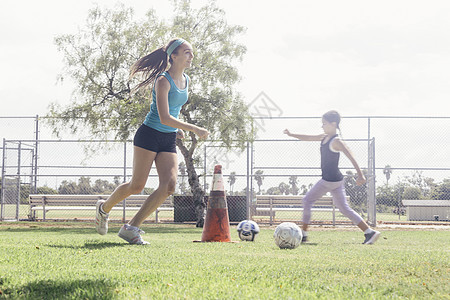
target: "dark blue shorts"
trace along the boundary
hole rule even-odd
[[[176,132],[170,133],[165,133],[161,132],[142,124],[138,129],[134,137],[134,141],[133,142],[135,146],[157,153],[162,152],[167,152],[176,153]]]

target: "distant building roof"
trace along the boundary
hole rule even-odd
[[[450,207],[450,200],[402,200],[403,205],[406,206],[414,206],[433,207]]]

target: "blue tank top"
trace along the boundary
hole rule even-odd
[[[186,79],[186,85],[185,89],[179,89],[175,84],[173,80],[168,72],[163,72],[158,75],[155,81],[152,91],[152,101],[149,113],[147,115],[143,123],[145,125],[161,132],[167,133],[176,132],[178,131],[178,129],[162,124],[158,113],[155,87],[156,81],[160,76],[164,76],[168,80],[170,84],[170,89],[168,94],[169,114],[173,117],[178,119],[180,111],[183,105],[187,102],[188,98],[188,93],[189,77],[183,73],[183,75]]]
[[[343,180],[343,176],[339,169],[338,165],[339,165],[340,152],[336,152],[331,150],[330,146],[331,142],[338,136],[337,134],[332,137],[324,144],[322,139],[320,150],[321,154],[321,159],[322,179],[328,181],[333,182],[337,182]]]

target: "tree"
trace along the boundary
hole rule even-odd
[[[422,193],[420,189],[421,188],[416,187],[408,186],[410,187],[406,187],[403,192],[402,199],[421,199],[422,197]]]
[[[413,176],[405,176],[405,180],[411,185],[419,189],[421,193],[424,197],[428,197],[433,187],[435,186],[434,179],[427,177],[423,176],[422,171],[415,170],[412,175]]]
[[[391,176],[392,172],[392,170],[390,165],[386,165],[384,169],[383,168],[383,173],[386,177],[387,183],[386,182],[387,186],[389,184],[389,180]]]
[[[256,180],[258,187],[258,194],[261,194],[261,186],[263,182],[264,179],[263,172],[262,170],[258,170],[255,172],[254,179]]]
[[[267,193],[265,194],[270,195],[280,195],[282,194],[279,187],[278,186],[276,187],[271,187],[267,189]]]
[[[116,10],[93,8],[89,13],[86,26],[75,35],[60,35],[55,40],[59,50],[63,53],[66,66],[65,74],[69,75],[76,83],[74,103],[64,108],[54,104],[50,107],[49,121],[56,135],[60,134],[61,128],[68,128],[74,133],[88,127],[91,138],[108,138],[111,133],[115,139],[126,140],[142,122],[149,109],[149,90],[132,94],[131,89],[137,82],[128,80],[129,67],[142,56],[163,45],[172,37],[182,37],[190,42],[194,47],[195,57],[192,67],[186,71],[191,78],[189,102],[182,109],[180,118],[188,122],[208,129],[211,133],[210,138],[220,142],[228,151],[232,147],[243,151],[247,142],[254,139],[255,133],[251,124],[252,119],[244,102],[233,87],[240,79],[235,63],[241,60],[247,49],[235,41],[236,37],[244,31],[244,27],[228,25],[223,10],[217,7],[214,0],[198,10],[192,9],[188,0],[175,0],[174,5],[174,19],[167,21],[158,19],[155,12],[151,9],[146,15],[146,19],[139,22],[133,21],[133,9],[121,6]],[[196,208],[197,218],[197,226],[202,226],[205,206],[203,201],[204,193],[195,168],[200,161],[197,150],[202,143],[191,131],[185,140],[177,140],[177,145],[184,158],[190,186]]]
[[[308,190],[307,186],[304,184],[300,187],[302,191],[301,193],[302,195],[306,195],[306,194]]]
[[[77,192],[78,188],[76,183],[72,181],[63,180],[58,188],[58,193],[61,194],[77,194]]]
[[[444,179],[442,183],[433,187],[432,191],[431,192],[431,199],[442,200],[450,200],[450,178],[446,178],[448,179]]]
[[[93,193],[98,194],[111,194],[115,189],[118,185],[116,185],[113,183],[108,182],[110,181],[98,179],[94,182],[94,186],[92,187]]]
[[[393,206],[395,202],[394,199],[394,188],[391,186],[386,185],[382,185],[377,187],[376,198],[377,205]]]
[[[236,180],[236,172],[231,172],[228,178],[228,182],[230,186],[230,192],[232,195],[233,189],[233,185],[235,184]]]
[[[364,204],[367,198],[367,185],[366,183],[362,185],[358,186],[356,182],[358,175],[349,170],[346,173],[344,180],[344,184],[346,195],[350,196],[350,202],[354,208],[358,208],[362,212],[363,208],[363,204]],[[362,171],[367,179],[367,170],[363,169]]]
[[[281,194],[289,195],[290,187],[289,185],[283,182],[282,181],[279,185],[279,189]]]
[[[178,167],[179,173],[181,176],[181,182],[179,182],[180,193],[183,195],[187,195],[188,194],[185,180],[186,174],[186,165],[183,161],[181,162],[180,162]]]
[[[298,176],[297,176],[294,175],[289,177],[289,183],[291,186],[291,191],[292,195],[297,195],[299,191],[299,189],[297,185],[298,183]]]
[[[94,189],[92,188],[90,180],[91,180],[90,177],[86,177],[82,176],[79,180],[77,189],[76,193],[79,194],[94,194]]]

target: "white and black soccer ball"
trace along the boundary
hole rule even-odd
[[[260,231],[260,229],[257,223],[251,220],[243,220],[238,224],[237,229],[239,237],[242,241],[254,241],[254,240],[256,236]]]
[[[302,236],[302,231],[299,226],[294,223],[290,222],[286,222],[279,224],[276,228],[273,236],[276,244],[279,248],[284,249],[293,249],[297,248],[300,244],[302,240],[303,234]]]

